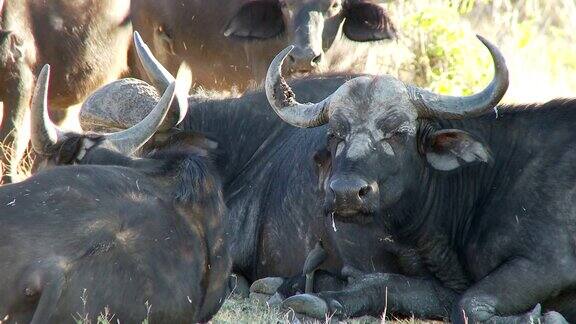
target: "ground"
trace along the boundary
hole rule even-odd
[[[229,297],[226,301],[221,309],[211,322],[215,324],[234,323],[298,323],[299,320],[302,323],[328,323],[328,319],[324,321],[313,320],[309,318],[305,319],[301,318],[295,321],[293,312],[282,310],[276,307],[269,307],[262,303],[255,300],[236,297]],[[431,321],[421,321],[413,319],[407,320],[392,320],[388,317],[385,321],[380,318],[368,317],[338,321],[334,319],[331,323],[368,324],[386,323],[407,324],[440,323]]]

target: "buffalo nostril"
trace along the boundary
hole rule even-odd
[[[362,198],[368,195],[372,190],[371,186],[367,185],[366,185],[361,188],[360,189],[358,193],[360,198]]]
[[[315,56],[312,60],[313,65],[317,65],[321,62],[322,58],[322,54],[318,54],[320,55]]]

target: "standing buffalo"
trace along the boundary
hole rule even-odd
[[[335,68],[348,69],[366,62],[370,44],[358,44],[395,38],[395,29],[383,7],[372,0],[181,0],[177,1],[163,0],[133,0],[131,9],[134,29],[142,33],[144,39],[150,44],[154,53],[169,71],[175,72],[179,64],[183,61],[194,67],[196,83],[208,89],[229,89],[234,86],[242,90],[253,82],[260,83],[264,77],[268,66],[276,53],[287,45],[293,44],[295,48],[290,57],[290,65],[287,72],[304,73],[326,72]],[[135,56],[132,66],[137,69],[137,64]]]
[[[327,255],[320,268],[333,277],[335,285],[346,274],[340,271],[345,265],[363,272],[381,271],[416,276],[426,276],[420,260],[409,250],[391,240],[385,230],[378,229],[368,233],[357,225],[331,221],[322,217],[324,213],[322,203],[317,197],[322,189],[317,164],[322,167],[324,158],[322,152],[325,146],[325,127],[303,130],[286,125],[270,108],[264,92],[248,92],[243,97],[219,100],[193,96],[189,98],[189,113],[180,126],[183,130],[203,132],[219,143],[216,163],[223,180],[225,201],[231,212],[225,222],[230,236],[233,270],[251,281],[270,276],[290,277],[301,274],[308,255],[321,240]],[[294,88],[309,102],[328,96],[348,80],[349,75],[303,79],[294,83]],[[429,307],[422,307],[421,316],[439,317],[446,314],[444,302],[450,303],[453,293],[425,282],[420,287],[428,292],[425,300]],[[173,78],[151,55],[149,50],[136,35],[136,47],[150,76],[162,92]],[[129,100],[114,100],[134,109],[152,104],[148,90],[142,89],[131,93]],[[110,121],[117,125],[115,112],[96,109],[88,105],[82,113],[84,120]],[[117,82],[108,86],[107,96],[117,97],[111,94],[116,85],[118,94],[127,93],[125,86]],[[140,120],[129,114],[125,114],[123,124],[130,125]],[[93,124],[83,123],[84,129],[90,129]],[[296,290],[305,291],[301,281]],[[337,245],[331,244],[335,236]],[[318,283],[324,282],[322,274]],[[92,97],[89,102],[100,100]]]
[[[194,139],[165,147],[140,158],[132,158],[131,154],[146,142],[162,122],[174,95],[175,85],[170,85],[156,107],[142,122],[122,132],[103,135],[83,135],[59,132],[49,120],[46,101],[48,72],[47,67],[41,71],[33,100],[33,121],[41,130],[33,134],[34,149],[47,161],[75,165],[55,167],[42,171],[22,182],[0,187],[0,268],[3,274],[0,289],[0,317],[16,323],[65,323],[77,318],[95,319],[100,312],[107,312],[120,322],[139,323],[146,319],[153,323],[207,322],[224,300],[230,268],[230,259],[221,222],[226,211],[218,178],[211,163],[210,150],[206,145],[187,145],[191,143],[202,144],[202,140]]]
[[[3,122],[0,128],[0,138],[8,152],[3,152],[2,162],[11,165],[3,178],[3,182],[11,182],[17,171],[18,162],[24,153],[29,139],[29,129],[25,126],[34,82],[34,77],[44,64],[49,63],[54,67],[54,77],[50,87],[50,99],[53,105],[52,118],[60,119],[64,116],[67,108],[82,102],[83,98],[101,85],[120,76],[127,68],[127,53],[130,42],[131,26],[129,19],[130,0],[90,0],[84,1],[6,0],[3,6],[0,0],[0,101],[4,102]]]
[[[574,126],[576,122],[576,100],[553,101],[544,105],[496,106],[508,88],[508,74],[503,57],[495,47],[480,37],[495,59],[495,78],[485,90],[469,97],[454,97],[438,95],[404,83],[390,76],[363,76],[349,81],[319,103],[298,104],[290,87],[281,76],[281,64],[292,49],[285,49],[272,63],[266,81],[266,93],[275,112],[286,122],[297,127],[314,128],[320,126],[327,139],[327,149],[330,153],[330,164],[324,184],[326,213],[344,222],[379,224],[390,231],[396,240],[416,250],[436,282],[460,295],[452,305],[451,320],[455,323],[526,323],[542,321],[546,323],[566,323],[560,313],[572,322],[576,321],[576,257],[575,253],[576,221],[576,154]],[[344,291],[320,294],[320,298],[307,295],[293,297],[285,304],[307,312],[313,308],[315,314],[338,311],[351,315],[382,312],[387,303],[389,309],[402,306],[401,299],[410,294],[410,278],[383,275],[371,277]],[[542,317],[540,304],[549,312]]]

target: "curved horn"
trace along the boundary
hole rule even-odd
[[[303,104],[296,101],[294,93],[283,77],[281,71],[284,60],[295,46],[291,45],[278,54],[274,59],[270,65],[267,74],[265,84],[266,95],[270,104],[278,116],[286,122],[294,126],[304,128],[308,128],[320,126],[327,123],[329,118],[328,109],[330,96],[319,103],[311,103]]]
[[[477,116],[493,109],[499,102],[505,94],[507,90],[509,82],[509,76],[504,57],[498,48],[483,37],[477,34],[478,39],[489,49],[494,63],[494,78],[484,90],[474,95],[463,97],[448,96],[435,94],[426,90],[413,86],[407,86],[412,98],[416,103],[419,115],[423,117],[464,118]]]
[[[161,125],[169,110],[175,94],[176,83],[172,82],[168,87],[153,110],[141,121],[128,129],[115,133],[105,135],[106,139],[110,141],[120,152],[127,154],[132,154],[146,143],[156,132]]]
[[[59,129],[50,119],[48,111],[48,105],[47,100],[49,81],[50,65],[46,64],[43,67],[37,79],[31,103],[31,128],[32,126],[31,139],[33,148],[38,154],[46,153],[48,149],[57,143],[63,136],[64,132]]]
[[[139,33],[135,30],[134,35],[134,43],[138,56],[146,74],[149,78],[156,89],[159,93],[163,93],[170,84],[175,81],[174,76],[155,58],[150,49],[142,39]],[[173,124],[169,127],[162,126],[162,129],[171,128],[179,124],[184,118],[187,113],[188,107],[188,95],[192,82],[192,74],[190,68],[185,64],[181,64],[177,74],[178,81],[178,85],[176,93],[176,100],[178,107],[174,109],[178,112],[177,118],[168,118]]]

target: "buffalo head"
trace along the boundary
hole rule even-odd
[[[295,48],[288,55],[288,69],[292,72],[301,72],[305,73],[317,70],[322,70],[325,59],[325,54],[332,46],[335,41],[344,35],[350,41],[365,42],[395,38],[395,29],[383,7],[375,2],[367,0],[256,0],[250,1],[243,5],[229,23],[224,34],[228,37],[243,40],[255,40],[286,36]]]
[[[367,220],[383,208],[390,207],[417,187],[424,169],[430,167],[438,170],[449,171],[470,163],[490,161],[490,152],[482,142],[466,132],[455,129],[436,130],[433,121],[441,119],[461,119],[481,115],[493,109],[506,92],[508,84],[508,74],[504,59],[498,49],[486,40],[479,36],[492,55],[495,66],[495,77],[485,90],[468,97],[456,97],[440,95],[404,83],[390,76],[363,76],[350,80],[322,102],[302,104],[296,101],[294,94],[281,75],[282,63],[295,47],[290,47],[281,52],[272,62],[266,78],[266,94],[271,105],[280,118],[292,125],[306,128],[327,125],[327,150],[330,156],[329,171],[323,184],[325,193],[325,206],[335,217],[345,221]]]
[[[176,82],[172,82],[154,108],[145,118],[133,126],[120,132],[104,134],[79,134],[63,131],[49,119],[47,98],[50,66],[45,64],[39,75],[32,98],[31,115],[32,135],[31,133],[32,146],[37,156],[34,163],[33,170],[43,169],[56,165],[80,163],[92,153],[101,149],[119,153],[126,156],[131,155],[141,148],[156,132],[164,120],[168,112],[175,94]],[[100,156],[109,156],[105,154]]]

